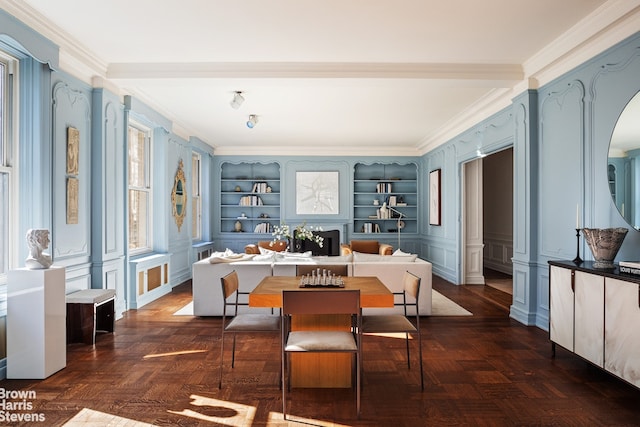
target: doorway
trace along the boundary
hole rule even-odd
[[[513,243],[513,148],[508,148],[464,164],[463,218],[462,229],[464,254],[463,261],[464,270],[462,279],[464,284],[483,284],[513,295],[512,269]]]

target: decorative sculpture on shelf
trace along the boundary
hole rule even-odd
[[[593,265],[594,268],[609,269],[615,267],[613,262],[619,250],[628,231],[627,228],[620,227],[616,228],[609,228],[605,229],[587,228],[582,229],[586,240],[592,252],[595,261]]]
[[[50,255],[42,251],[48,248],[49,242],[49,230],[45,229],[28,229],[26,236],[27,244],[29,248],[29,255],[24,262],[27,269],[48,269],[52,264],[52,259]]]

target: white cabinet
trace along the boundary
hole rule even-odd
[[[44,379],[66,366],[66,312],[65,289],[65,269],[60,267],[52,267],[48,269],[36,270],[21,269],[9,271],[8,278],[7,322],[7,379]]]
[[[575,285],[574,352],[598,366],[603,368],[604,348],[604,277],[579,271],[575,271]]]
[[[629,382],[637,387],[640,387],[640,327],[640,284],[611,278],[606,278],[605,305],[605,369]]]
[[[603,270],[592,269],[592,262],[585,262],[578,266],[570,261],[550,261],[550,321],[549,334],[553,345],[558,344],[597,366],[604,369],[635,386],[640,388],[640,299],[640,277],[620,274],[618,268]]]
[[[550,340],[571,351],[574,351],[574,302],[573,279],[574,272],[569,269],[551,266],[550,271]]]

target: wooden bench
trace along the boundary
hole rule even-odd
[[[98,331],[110,332],[114,332],[115,314],[115,290],[111,289],[86,289],[66,295],[67,319],[67,343],[82,342],[86,344],[95,344],[96,335]]]

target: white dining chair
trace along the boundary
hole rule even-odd
[[[420,374],[421,388],[424,392],[424,381],[421,338],[418,300],[421,282],[421,278],[407,271],[403,274],[403,288],[402,292],[394,292],[394,295],[402,296],[402,301],[393,303],[396,306],[403,306],[404,314],[372,315],[364,315],[362,318],[362,324],[363,334],[380,334],[405,333],[407,360],[408,368],[411,368],[410,354],[409,335],[416,335],[418,344],[419,354]],[[409,318],[408,307],[415,307],[415,320],[412,322]],[[407,302],[407,296],[410,296],[414,302]]]

